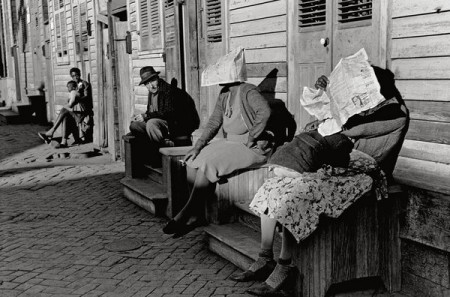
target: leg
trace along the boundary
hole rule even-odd
[[[277,221],[273,219],[268,216],[263,214],[260,219],[261,219],[261,250],[258,258],[249,268],[249,269],[241,273],[234,274],[229,278],[235,281],[242,282],[258,280],[262,280],[266,279],[273,270],[275,266],[275,262],[273,259],[273,244],[274,240],[275,228]]]
[[[69,114],[70,114],[69,110],[67,110],[64,106],[60,111],[54,124],[51,129],[46,132],[45,135],[52,137],[54,133],[59,126],[63,121],[65,117]]]
[[[211,193],[212,187],[215,185],[209,181],[201,170],[195,169],[188,167],[187,172],[187,178],[189,183],[193,183],[191,194],[187,202],[178,214],[163,228],[163,232],[167,234],[174,234],[174,238],[181,237],[194,229],[201,224],[202,225],[204,212],[203,212],[206,199]]]
[[[161,143],[165,140],[164,139],[168,137],[168,126],[166,121],[159,119],[151,119],[147,121],[146,126],[146,131],[148,136],[152,142],[157,143]]]

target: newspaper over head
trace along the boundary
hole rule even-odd
[[[353,55],[345,58],[341,59],[332,72],[329,77],[329,84],[326,92],[304,86],[303,95],[300,99],[302,105],[308,113],[314,116],[320,121],[325,120],[319,125],[318,132],[323,136],[330,135],[341,131],[343,126],[351,116],[375,107],[385,99],[380,92],[380,86],[374,71],[368,61],[368,57],[364,48]]]
[[[201,86],[207,86],[229,83],[238,82],[243,82],[247,80],[247,73],[245,61],[244,50],[242,47],[238,47],[230,52],[226,55],[219,58],[217,62],[214,64],[207,66],[202,73],[201,80]]]

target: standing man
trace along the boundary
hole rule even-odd
[[[158,149],[163,146],[167,145],[170,140],[180,136],[190,136],[193,131],[199,127],[199,117],[196,111],[194,103],[190,95],[178,88],[169,84],[159,77],[159,72],[150,66],[146,66],[140,69],[141,80],[139,85],[145,85],[149,92],[148,99],[147,109],[145,113],[134,116],[130,125],[131,134],[138,138],[142,142],[145,149],[144,162],[146,157],[150,161],[157,161]]]

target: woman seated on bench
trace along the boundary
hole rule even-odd
[[[204,223],[204,204],[207,197],[213,194],[215,183],[223,176],[230,174],[236,170],[249,167],[253,165],[265,163],[273,147],[272,134],[266,130],[267,123],[271,114],[271,110],[267,101],[260,93],[254,85],[241,82],[246,79],[242,77],[235,77],[225,82],[221,81],[219,85],[223,86],[216,103],[215,108],[201,136],[192,149],[188,151],[184,159],[187,166],[187,180],[193,187],[188,201],[181,211],[162,229],[165,234],[175,234],[174,238],[180,237],[192,230],[197,226]],[[221,128],[225,138],[211,141],[218,133]]]
[[[268,163],[281,168],[286,168],[300,172],[314,172],[326,164],[337,167],[347,167],[349,160],[349,154],[353,148],[363,152],[373,157],[387,176],[388,182],[392,180],[392,172],[408,127],[409,119],[408,111],[395,85],[394,76],[389,70],[373,67],[381,88],[380,92],[387,99],[375,107],[350,118],[341,132],[323,137],[316,130],[302,133],[294,137],[293,141],[282,146],[273,154]],[[249,293],[260,296],[270,296],[292,284],[289,280],[292,276],[294,271],[290,264],[296,241],[291,233],[283,226],[281,253],[276,264],[273,258],[273,252],[274,232],[277,221],[267,215],[267,207],[261,214],[261,249],[258,260],[252,264],[248,270],[231,276],[232,281],[245,281],[266,280],[260,286],[250,289]],[[315,83],[316,89],[326,89],[328,82],[327,77],[321,76]],[[287,170],[281,170],[281,176],[293,171]]]

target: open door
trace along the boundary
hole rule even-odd
[[[172,79],[176,79],[179,88],[185,89],[185,70],[184,49],[183,30],[184,32],[182,17],[183,12],[181,4],[175,0],[164,0],[164,25],[165,29],[164,40],[166,64],[166,81],[170,83]]]
[[[288,2],[288,91],[288,108],[294,114],[297,125],[297,130],[303,129],[305,125],[314,119],[300,106],[300,98],[304,86],[313,87],[315,80],[321,75],[328,75],[341,58],[351,55],[360,49],[365,48],[371,63],[384,68],[386,61],[385,53],[387,38],[386,39],[387,18],[381,16],[387,13],[387,0],[374,1],[370,0],[296,0]]]

